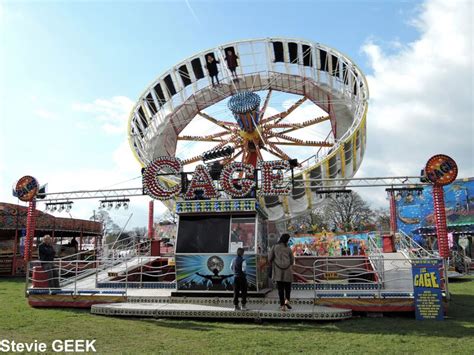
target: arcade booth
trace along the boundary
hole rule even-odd
[[[233,273],[230,266],[238,248],[243,248],[247,269],[248,290],[250,294],[263,294],[268,291],[267,252],[267,219],[265,215],[259,208],[256,199],[242,199],[238,200],[205,200],[177,202],[176,210],[179,216],[178,229],[175,254],[177,290],[174,294],[178,296],[182,295],[204,293],[208,295],[212,293],[220,294],[225,293],[231,293],[233,289]]]

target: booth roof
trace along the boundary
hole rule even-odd
[[[99,222],[79,219],[56,217],[38,210],[36,212],[36,231],[58,231],[83,233],[85,235],[102,235],[102,224]],[[26,228],[27,211],[28,211],[27,207],[14,204],[0,202],[0,229],[9,230],[21,229]]]

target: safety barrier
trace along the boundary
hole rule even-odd
[[[165,262],[158,257],[142,256],[136,256],[131,258],[117,259],[103,259],[100,264],[96,261],[67,260],[45,261],[32,261],[27,264],[25,295],[36,293],[41,290],[51,294],[58,294],[58,292],[77,295],[89,290],[103,291],[96,289],[109,288],[120,290],[126,295],[128,288],[152,288],[151,285],[156,283],[157,288],[172,288],[176,280],[174,266],[169,264],[157,266],[152,265],[157,261]]]

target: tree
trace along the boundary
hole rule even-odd
[[[312,210],[310,215],[312,228],[313,232],[318,233],[316,232],[321,232],[324,230],[328,231],[328,222],[327,217],[324,210],[325,209],[320,206],[317,207]]]
[[[378,208],[373,211],[373,218],[377,228],[380,231],[390,231],[390,213],[388,209],[389,208]]]
[[[98,212],[94,211],[94,214],[89,219],[97,222],[101,222],[103,226],[103,234],[105,238],[105,242],[108,243],[112,242],[116,239],[120,232],[120,228],[113,220],[110,216],[108,212],[104,210],[99,210]]]
[[[159,224],[164,224],[162,225],[169,224],[176,224],[178,219],[178,218],[177,214],[170,211],[171,210],[166,210],[163,214],[158,217]]]
[[[367,203],[356,192],[352,192],[340,197],[329,197],[326,202],[325,215],[332,229],[346,231],[359,230],[363,230],[367,228],[367,225],[373,224],[373,215],[371,210]]]

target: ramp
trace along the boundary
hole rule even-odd
[[[395,253],[383,253],[384,264],[383,279],[384,290],[388,292],[404,292],[411,293],[413,292],[412,273],[412,267],[410,262],[402,252],[397,252]]]
[[[160,257],[152,257],[136,256],[129,259],[109,266],[103,265],[103,269],[97,272],[77,280],[76,285],[76,289],[92,289],[96,288],[96,280],[99,282],[107,282],[110,278],[109,274],[112,273],[117,274],[118,276],[122,275],[126,272],[139,266],[144,265],[153,261]],[[75,284],[73,279],[67,284],[63,285],[63,286]]]

